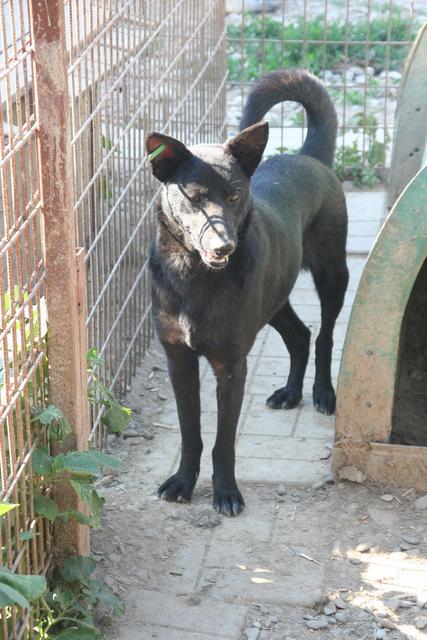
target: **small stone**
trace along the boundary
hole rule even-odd
[[[378,640],[383,640],[387,638],[387,631],[384,629],[378,629],[376,630],[375,639]]]
[[[341,598],[339,597],[334,600],[334,602],[335,606],[339,609],[347,609],[347,603]]]
[[[334,477],[330,474],[319,481],[312,484],[312,489],[314,490],[318,490],[323,488],[327,486],[328,485],[334,484]],[[328,459],[326,458],[320,458],[323,459]]]
[[[394,500],[394,496],[390,494],[384,494],[380,496],[381,500],[388,503],[393,501]]]
[[[380,622],[380,625],[384,628],[391,630],[397,629],[396,628],[396,624],[387,618],[382,618]]]
[[[284,496],[286,493],[286,489],[284,485],[280,483],[277,489],[277,494],[280,496]]]
[[[350,563],[354,565],[358,565],[362,564],[362,561],[358,558],[350,558]]]
[[[320,630],[328,627],[328,621],[326,617],[320,617],[322,618],[317,618],[306,622],[306,626],[310,629],[315,630]]]
[[[304,614],[303,617],[304,620],[313,620],[314,618],[315,617],[311,614]]]
[[[413,504],[416,509],[419,510],[427,509],[427,494],[425,495],[420,497],[415,500]]]
[[[128,438],[135,438],[142,437],[142,434],[141,434],[137,431],[135,429],[129,428],[124,431],[123,436],[125,439]]]
[[[323,611],[326,616],[330,616],[336,613],[337,608],[333,602],[329,602],[324,608]]]
[[[399,600],[399,608],[406,609],[412,608],[414,605],[415,604],[411,601],[407,600]]]
[[[330,616],[329,618],[328,616],[328,620],[329,624],[334,625],[338,624],[337,623],[337,621],[335,617],[334,616]]]
[[[168,397],[160,393],[158,395],[158,399],[164,401],[168,400]]]
[[[269,622],[274,625],[276,625],[278,622],[278,618],[275,616],[270,616],[269,618]]]
[[[258,640],[259,636],[259,629],[251,627],[245,630],[245,640]]]
[[[408,543],[411,545],[415,545],[419,544],[420,540],[417,534],[411,532],[400,534],[403,541]]]
[[[359,543],[356,548],[356,552],[357,551],[361,553],[365,553],[369,551],[374,545],[374,544],[375,543],[366,541],[366,542]]]
[[[335,614],[335,618],[338,622],[343,623],[347,622],[348,618],[348,611],[339,611]]]
[[[412,548],[411,544],[403,541],[399,543],[399,546],[402,551],[407,551],[411,549],[413,549]]]
[[[427,595],[420,595],[417,597],[416,604],[417,606],[422,609],[422,608],[426,607],[427,603]]]
[[[390,609],[390,610],[395,611],[399,608],[399,604],[400,604],[399,600],[395,599],[387,599],[384,604]]]
[[[346,479],[353,482],[362,483],[366,480],[366,475],[355,467],[351,465],[345,466],[338,470],[338,474],[341,479]]]
[[[260,609],[261,614],[266,615],[270,614],[269,613],[269,608],[264,606]]]
[[[423,616],[417,616],[415,619],[415,625],[417,629],[421,630],[427,627],[427,617]]]

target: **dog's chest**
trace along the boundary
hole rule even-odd
[[[182,344],[204,355],[219,347],[224,348],[233,343],[233,333],[230,329],[229,323],[225,323],[221,313],[211,314],[200,314],[193,316],[185,310],[180,309],[173,313],[167,312],[160,310],[158,317],[158,330],[161,340],[173,344]]]

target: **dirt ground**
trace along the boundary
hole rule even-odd
[[[245,511],[235,520],[216,515],[211,506],[211,487],[207,479],[197,483],[192,504],[168,503],[157,499],[156,488],[170,470],[176,449],[170,450],[171,430],[162,420],[163,406],[172,399],[163,355],[155,342],[136,378],[127,402],[134,410],[134,421],[124,438],[109,437],[109,450],[123,460],[119,473],[105,476],[98,487],[107,500],[102,528],[93,535],[93,551],[103,577],[123,598],[127,611],[122,619],[112,620],[105,616],[101,622],[108,638],[124,640],[156,638],[162,640],[229,638],[252,640],[303,640],[314,636],[321,639],[360,638],[364,640],[381,638],[419,640],[427,636],[427,500],[413,491],[389,490],[372,482],[366,486],[349,483],[334,484],[331,478],[313,485],[293,485],[267,481],[239,484],[247,503]]]

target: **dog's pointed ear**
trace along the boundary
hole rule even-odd
[[[269,128],[267,122],[260,122],[246,128],[233,138],[226,143],[226,150],[234,156],[237,160],[246,174],[251,177],[260,162],[268,140]]]
[[[155,177],[162,182],[168,182],[181,164],[192,156],[190,150],[180,141],[172,137],[156,132],[149,132],[146,137],[146,148],[152,168],[152,172]]]

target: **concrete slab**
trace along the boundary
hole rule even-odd
[[[196,599],[190,600],[191,596],[179,596],[169,593],[139,589],[133,589],[127,596],[127,621],[123,630],[122,639],[151,638],[147,635],[142,636],[143,630],[147,625],[156,628],[170,628],[168,640],[178,637],[170,633],[172,628],[186,633],[182,637],[193,637],[189,634],[201,634],[200,640],[205,636],[213,637],[238,638],[244,621],[247,609],[245,606],[231,605],[216,599],[205,600],[200,602]],[[193,635],[194,640],[199,640],[198,635]]]

